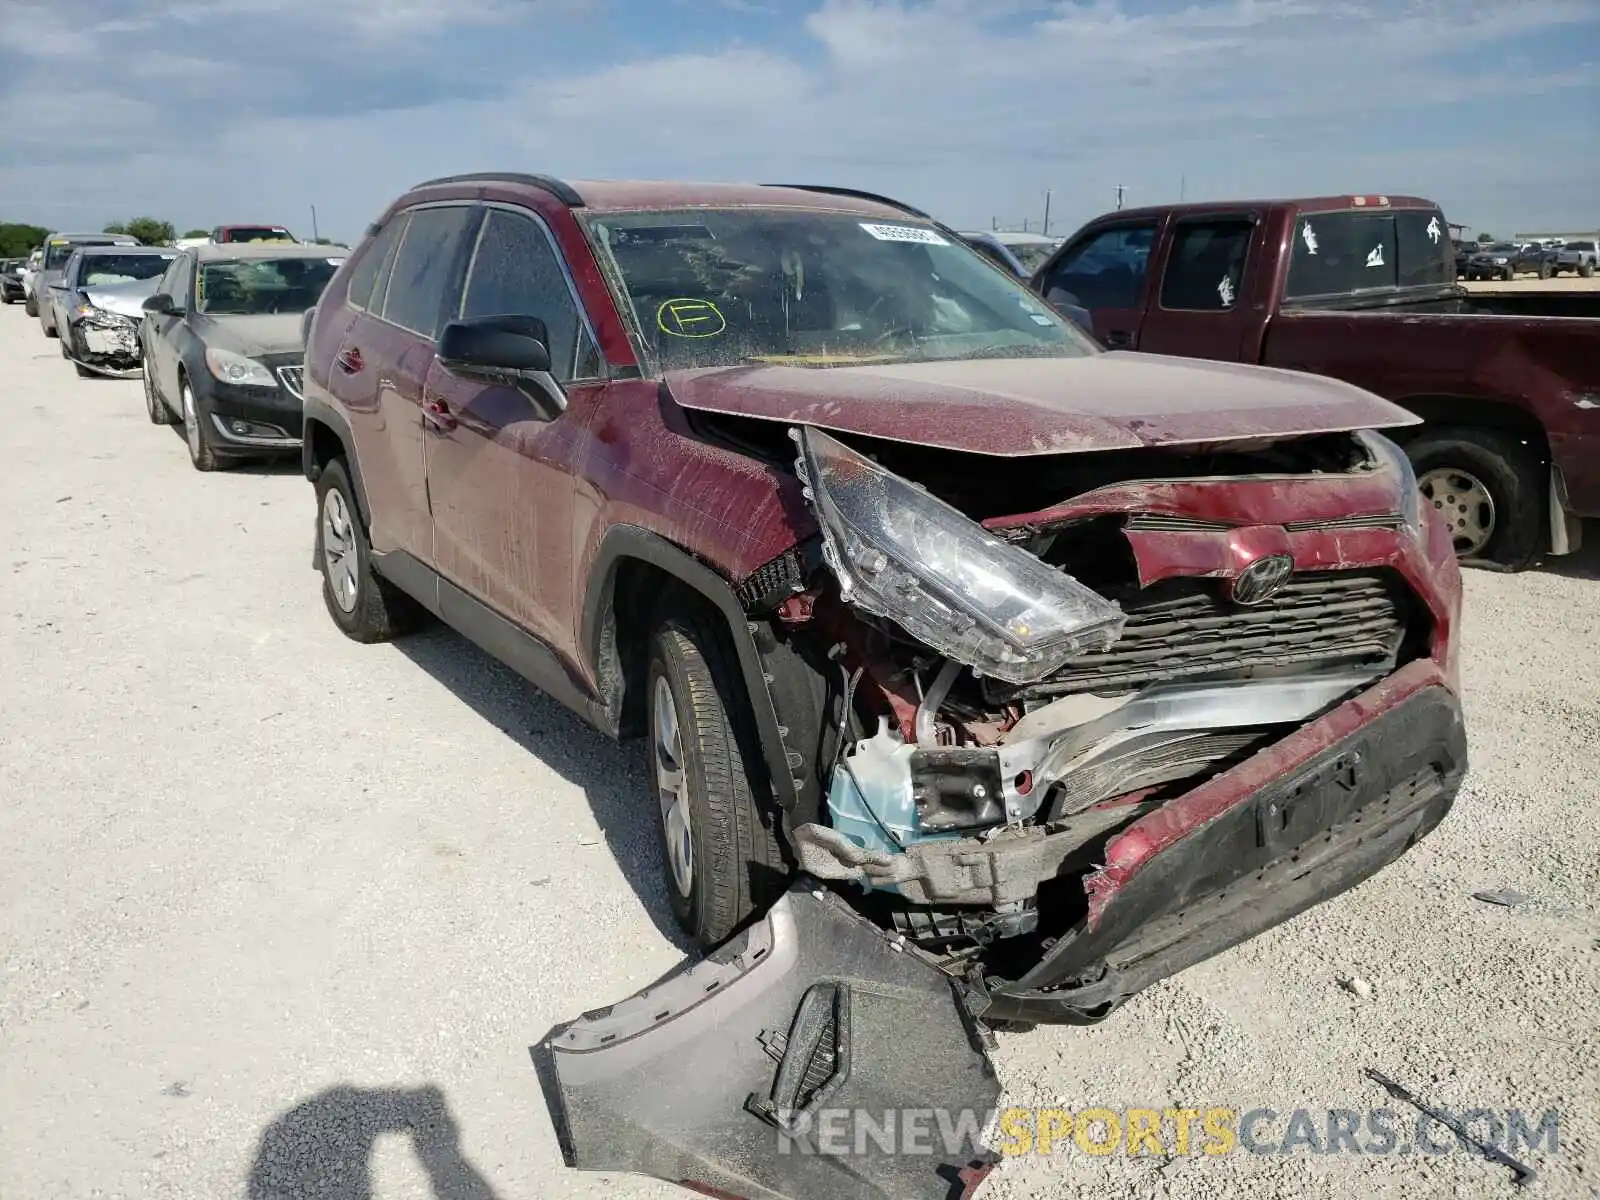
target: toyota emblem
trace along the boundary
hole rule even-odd
[[[1264,603],[1278,593],[1291,577],[1295,566],[1293,558],[1286,554],[1274,554],[1256,560],[1231,581],[1229,592],[1230,597],[1235,603],[1245,606],[1254,606]]]

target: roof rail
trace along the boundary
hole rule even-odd
[[[584,207],[584,201],[577,191],[564,181],[550,176],[512,172],[482,171],[436,178],[417,184],[414,188],[463,183],[486,182],[515,183],[539,188],[548,192],[570,207]]]
[[[911,215],[928,220],[933,219],[928,213],[895,199],[867,191],[849,188],[823,185],[789,184],[775,184],[769,183],[761,186],[780,187],[813,192],[821,194],[852,198],[874,202],[898,209]]]

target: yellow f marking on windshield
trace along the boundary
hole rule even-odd
[[[727,322],[717,307],[711,301],[688,298],[679,298],[663,302],[657,310],[657,324],[661,331],[673,336],[695,338],[716,336],[727,328]]]

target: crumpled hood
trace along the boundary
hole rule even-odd
[[[256,356],[303,352],[304,346],[301,332],[303,312],[256,315],[196,315],[192,322],[192,328],[207,345],[251,357]]]
[[[1369,392],[1334,379],[1278,369],[1124,352],[1111,352],[1070,359],[998,359],[815,368],[779,364],[669,371],[664,378],[675,401],[684,408],[785,422],[960,451],[1005,456],[1025,456],[1302,435],[1417,424],[1416,416]]]
[[[160,281],[160,276],[147,279],[135,280],[117,284],[98,285],[87,288],[85,292],[90,304],[99,309],[139,321],[144,316],[142,302],[154,293]]]

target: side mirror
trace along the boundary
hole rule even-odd
[[[159,315],[171,315],[176,311],[173,299],[169,294],[157,293],[148,297],[143,301],[141,306],[144,312]]]
[[[548,332],[545,323],[537,318],[512,315],[500,315],[453,321],[446,325],[437,342],[437,354],[442,366],[456,374],[509,382],[549,374],[552,365],[548,345]]]

